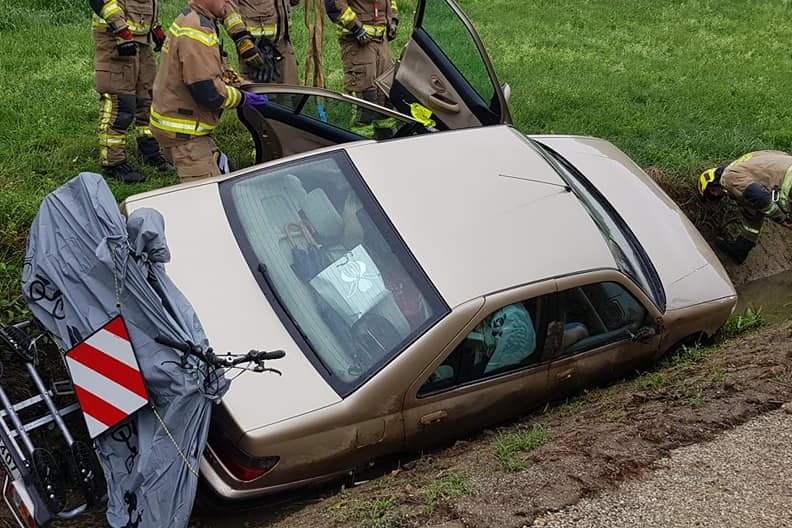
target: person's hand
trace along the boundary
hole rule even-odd
[[[157,24],[151,29],[151,33],[152,39],[154,43],[154,52],[160,52],[166,39],[166,35],[161,25]]]
[[[119,56],[133,56],[137,54],[137,45],[133,39],[134,37],[130,29],[127,27],[116,33],[116,38],[117,42],[116,46],[117,52]]]
[[[249,32],[243,31],[236,35],[234,38],[235,43],[240,60],[253,70],[257,70],[263,67],[264,63],[259,49],[253,40]]]
[[[360,26],[354,30],[352,34],[355,39],[360,46],[364,46],[370,42],[371,38],[364,26]]]
[[[269,100],[267,94],[260,94],[252,92],[246,92],[242,92],[244,99],[242,105],[246,107],[253,108],[259,106],[268,104]]]
[[[399,20],[394,18],[391,22],[387,29],[386,37],[388,41],[393,41],[397,35]]]

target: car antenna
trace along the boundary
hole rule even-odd
[[[515,176],[500,173],[499,176],[509,178],[527,181],[531,182],[544,184],[548,185],[562,188],[566,192],[571,192],[572,188],[568,185],[564,184],[558,184],[558,183],[535,179]]]

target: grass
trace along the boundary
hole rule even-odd
[[[424,491],[426,499],[427,511],[432,511],[437,504],[444,501],[450,501],[460,496],[474,493],[476,489],[469,481],[469,477],[464,473],[451,473],[428,485]]]
[[[374,499],[343,501],[334,504],[331,510],[334,518],[345,526],[353,526],[361,528],[400,528],[405,525],[404,519],[395,514],[394,509],[397,500],[392,497],[379,497]]]
[[[698,170],[757,148],[792,149],[792,113],[787,94],[792,91],[792,58],[785,46],[792,24],[788,16],[789,0],[755,0],[747,11],[742,0],[683,0],[671,3],[645,0],[569,0],[560,8],[552,1],[518,2],[511,0],[459,0],[460,4],[477,26],[501,79],[512,86],[511,108],[515,125],[525,132],[587,134],[610,139],[643,167],[651,167],[673,184],[689,189]],[[82,171],[99,171],[96,141],[98,98],[94,91],[89,6],[82,0],[5,0],[0,18],[0,186],[0,324],[19,318],[25,310],[18,289],[27,230],[44,195]],[[250,162],[250,141],[232,111],[225,114],[215,137],[240,167]],[[338,48],[331,24],[325,28],[324,71],[329,88],[340,89],[342,81]],[[117,198],[177,182],[175,176],[159,177],[149,172],[150,182],[132,186],[110,183]],[[292,32],[298,56],[304,64],[307,38],[301,7],[294,11]],[[396,55],[406,41],[416,0],[399,0],[402,26],[394,47]],[[160,18],[167,26],[186,2],[182,0],[163,0]],[[449,55],[465,58],[464,49],[449,49]]]
[[[546,425],[534,424],[531,429],[517,429],[499,434],[494,443],[494,455],[504,470],[509,471],[520,471],[530,466],[529,462],[518,458],[518,454],[535,449],[551,440],[552,436]]]

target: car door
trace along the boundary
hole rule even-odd
[[[428,445],[454,438],[513,417],[546,399],[547,363],[540,359],[544,344],[549,296],[554,290],[553,280],[487,297],[481,311],[426,368],[411,385],[406,393],[403,411],[406,445],[412,448]]]
[[[548,376],[555,397],[559,397],[592,385],[627,373],[649,360],[657,351],[661,339],[662,317],[658,310],[629,279],[614,271],[558,279],[552,319],[548,325],[546,356],[550,361]]]
[[[268,95],[269,104],[253,107],[238,107],[237,112],[240,120],[250,132],[254,143],[256,163],[278,159],[291,155],[348,142],[372,139],[376,140],[407,136],[426,132],[424,125],[407,115],[353,97],[323,89],[269,84],[245,85],[245,90]],[[353,127],[354,117],[360,113],[367,113],[373,123],[367,127]]]
[[[389,98],[394,107],[405,114],[424,117],[431,111],[431,118],[439,129],[456,129],[511,122],[505,94],[483,45],[470,20],[453,0],[419,0],[416,10],[414,31],[400,58],[390,87]]]

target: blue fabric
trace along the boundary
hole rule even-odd
[[[516,365],[536,351],[536,335],[530,314],[522,304],[513,304],[496,311],[491,318],[490,325],[495,342],[495,348],[485,368],[485,373],[507,366]]]

